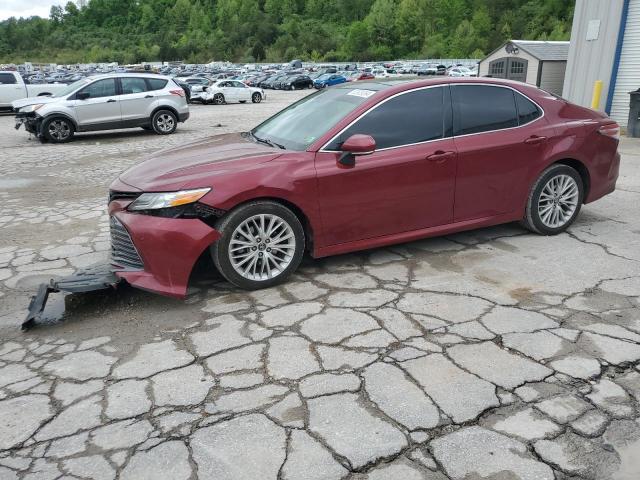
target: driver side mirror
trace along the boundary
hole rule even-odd
[[[90,93],[88,92],[78,92],[76,95],[76,99],[79,100],[85,100],[89,98],[90,97]]]
[[[346,167],[351,167],[355,166],[355,156],[368,155],[374,153],[376,148],[376,142],[374,138],[369,135],[359,134],[354,134],[343,143],[341,147],[342,153],[338,161],[338,163]]]

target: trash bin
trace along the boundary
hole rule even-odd
[[[630,105],[628,122],[627,129],[627,137],[638,138],[640,137],[640,88],[637,90],[629,93],[630,97]]]

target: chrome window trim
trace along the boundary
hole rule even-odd
[[[446,86],[472,85],[470,86],[488,86],[509,89],[516,93],[521,95],[539,108],[542,113],[539,117],[527,123],[518,126],[460,135],[454,135],[437,139],[414,143],[406,144],[378,149],[373,152],[383,151],[411,146],[419,145],[451,139],[497,132],[500,131],[511,130],[524,127],[536,122],[545,116],[545,111],[539,104],[525,94],[510,86],[490,83],[472,82],[474,83],[460,82],[455,83],[449,83],[425,86],[405,91],[399,92],[385,99],[364,112],[351,122],[335,135],[318,150],[318,153],[340,153],[340,150],[329,150],[325,148],[330,144],[350,127],[369,113],[388,101],[401,95],[421,90],[433,88],[443,88]],[[451,101],[453,104],[453,97]]]

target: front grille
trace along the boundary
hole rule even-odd
[[[110,220],[111,248],[111,262],[115,265],[126,269],[135,270],[142,270],[144,266],[139,254],[133,243],[127,230],[116,217],[112,216]]]
[[[142,194],[139,192],[128,192],[116,191],[110,190],[109,192],[108,203],[110,203],[114,200],[129,200],[133,201]]]

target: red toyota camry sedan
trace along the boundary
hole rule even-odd
[[[113,264],[117,275],[135,286],[171,296],[184,297],[191,272],[200,256],[209,254],[218,270],[230,283],[245,289],[258,289],[281,283],[296,270],[305,251],[317,258],[518,220],[538,235],[560,234],[575,220],[583,203],[593,202],[614,190],[619,171],[619,126],[604,114],[573,104],[529,85],[493,79],[440,78],[427,81],[350,83],[317,92],[284,109],[249,132],[220,135],[157,154],[123,173],[111,186],[109,202]]]

